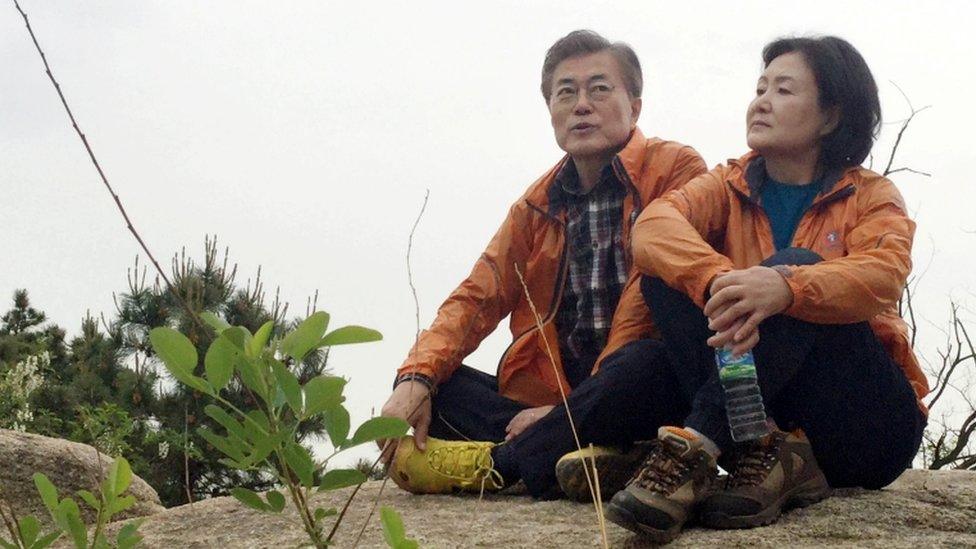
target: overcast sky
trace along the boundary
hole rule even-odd
[[[880,86],[885,125],[875,152],[875,168],[882,168],[908,106],[891,82],[897,83],[918,107],[930,105],[906,131],[895,164],[931,173],[931,179],[903,172],[894,177],[919,225],[914,252],[917,273],[926,272],[917,293],[925,346],[943,341],[933,326],[946,323],[949,296],[976,306],[976,190],[972,179],[976,40],[971,29],[976,10],[967,2],[401,2],[62,2],[23,0],[42,47],[101,163],[143,237],[157,256],[165,259],[184,246],[199,259],[205,234],[216,234],[237,262],[242,282],[262,264],[265,281],[301,312],[307,296],[319,289],[319,307],[331,313],[334,325],[357,323],[382,330],[384,342],[335,350],[331,363],[336,373],[352,378],[347,390],[355,424],[380,407],[414,336],[415,311],[404,265],[407,237],[428,188],[431,199],[414,239],[413,264],[423,326],[429,324],[442,300],[464,278],[512,203],[535,178],[560,159],[539,87],[541,64],[548,45],[575,28],[590,28],[635,47],[645,69],[643,132],[694,145],[710,166],[745,152],[744,115],[760,70],[760,52],[765,42],[785,34],[835,34],[850,40],[866,58]],[[0,251],[0,310],[6,310],[14,288],[28,288],[34,305],[75,335],[85,312],[113,314],[112,292],[126,289],[126,271],[139,251],[70,126],[12,1],[0,7]],[[505,322],[466,363],[492,373],[509,336]]]

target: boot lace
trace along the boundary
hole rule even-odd
[[[770,471],[776,464],[782,439],[776,436],[771,436],[765,441],[754,441],[741,450],[732,469],[729,479],[729,487],[752,486],[761,484],[766,478]]]
[[[692,465],[689,460],[684,460],[670,452],[660,441],[654,441],[652,450],[635,476],[633,481],[643,488],[663,494],[670,494],[681,485]]]

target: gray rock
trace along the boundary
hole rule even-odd
[[[691,527],[673,543],[673,547],[822,547],[826,546],[903,548],[934,547],[976,547],[976,473],[960,471],[912,471],[906,472],[898,481],[880,492],[854,489],[836,491],[833,497],[815,505],[787,513],[772,526],[747,530],[723,531]],[[392,506],[402,514],[408,536],[417,539],[424,547],[599,547],[600,541],[594,506],[561,501],[539,503],[525,496],[492,495],[479,500],[478,496],[416,496],[405,493],[391,483],[376,481],[365,484],[355,499],[335,540],[338,547],[351,547],[381,490],[379,504]],[[221,547],[246,548],[296,547],[306,541],[296,514],[289,508],[283,515],[269,515],[247,509],[232,498],[223,497],[178,507],[150,516],[141,528],[147,547],[175,547],[198,548]],[[642,547],[641,539],[608,522],[607,533],[612,547]],[[368,522],[359,547],[384,547],[378,511]],[[340,507],[350,489],[336,493],[315,495],[315,505]],[[113,532],[122,525],[112,524]]]
[[[5,430],[0,430],[0,495],[20,517],[30,513],[46,524],[51,524],[49,513],[43,505],[32,478],[35,472],[44,473],[58,489],[59,497],[72,496],[82,509],[86,522],[93,522],[96,514],[74,493],[84,488],[98,495],[98,485],[104,477],[99,468],[106,473],[113,460],[108,456],[96,452],[94,448],[84,444],[27,433]],[[135,474],[127,493],[136,498],[136,504],[120,516],[126,518],[149,515],[165,510],[155,490]]]

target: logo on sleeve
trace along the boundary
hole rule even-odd
[[[825,239],[825,244],[828,249],[834,249],[840,247],[842,244],[840,237],[836,231],[831,231],[826,234]]]

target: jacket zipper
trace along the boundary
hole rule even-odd
[[[558,286],[554,292],[547,316],[540,321],[543,326],[552,320],[560,302],[568,271],[568,250],[569,244],[568,239],[564,233],[564,243],[560,258],[558,270],[559,274]],[[525,336],[534,331],[539,330],[539,326],[532,326],[515,337],[502,354],[496,367],[496,380],[500,377],[501,368],[511,349]],[[538,208],[532,204],[528,203],[532,208],[555,220],[558,226],[563,229],[561,221]],[[559,352],[557,347],[553,352]]]

